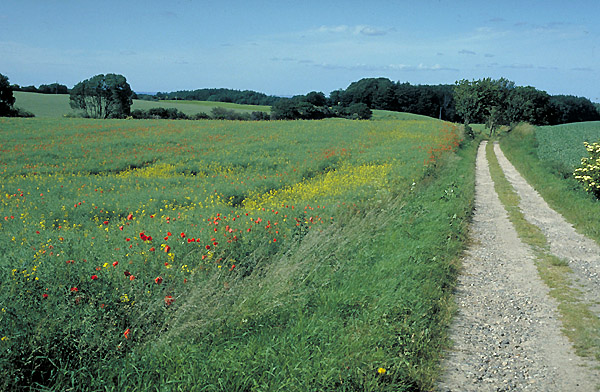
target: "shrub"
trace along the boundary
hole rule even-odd
[[[586,191],[592,193],[598,198],[600,198],[600,143],[593,143],[591,144],[584,142],[585,147],[589,154],[589,157],[585,157],[581,159],[581,167],[575,169],[574,174],[575,179],[576,179],[584,185]]]

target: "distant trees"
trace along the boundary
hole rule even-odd
[[[15,100],[12,89],[10,85],[8,77],[0,73],[0,116],[10,116],[13,112],[13,107]]]
[[[72,108],[83,110],[88,117],[97,118],[122,118],[129,115],[132,102],[132,98],[134,94],[124,76],[116,74],[100,74],[76,84],[71,91],[70,96],[70,104]]]
[[[472,81],[464,80],[457,81],[454,91],[454,97],[457,115],[467,124],[474,123],[484,123],[489,127],[491,132],[499,125],[507,125],[522,122],[528,122],[535,125],[553,125],[572,122],[591,121],[600,120],[600,114],[591,101],[586,98],[560,95],[552,96],[531,86],[523,87],[517,86],[512,82],[503,78],[496,80],[486,78]]]
[[[36,93],[49,94],[68,94],[69,90],[66,85],[61,84],[57,83],[50,84],[43,84],[38,87],[33,86],[35,85],[26,86],[12,85],[13,91],[32,92]]]
[[[273,105],[271,111],[271,118],[277,120],[282,120],[303,119],[307,120],[320,119],[334,117],[340,117],[354,119],[370,119],[373,113],[365,103],[352,103],[345,105],[340,102],[333,104],[330,98],[329,101],[322,92],[313,91],[305,95],[299,95],[292,98],[282,98]]]
[[[70,93],[66,85],[64,85],[57,83],[53,83],[48,85],[47,84],[43,84],[38,87],[38,92],[44,94],[66,94]]]
[[[208,89],[186,90],[177,91],[168,93],[164,92],[160,92],[155,95],[156,98],[162,100],[194,100],[203,101],[224,102],[253,105],[264,105],[268,106],[273,105],[280,97],[270,96],[259,92],[248,90],[237,90],[222,88],[216,89]]]
[[[393,82],[386,78],[365,78],[355,82],[351,83],[346,90],[341,89],[330,92],[329,105],[334,106],[348,107],[353,104],[363,103],[370,109],[377,109],[406,112],[434,117],[450,121],[455,121],[457,117],[454,108],[454,93],[452,85],[412,85],[408,83]]]
[[[600,120],[600,113],[592,102],[588,98],[565,95],[556,95],[550,97],[551,112],[550,119],[550,124],[558,124],[588,121],[596,121]]]

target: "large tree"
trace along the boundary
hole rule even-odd
[[[121,118],[129,115],[132,102],[132,98],[134,94],[124,76],[116,74],[100,74],[76,84],[71,91],[70,96],[70,104],[72,108],[83,110],[87,116],[94,118]]]
[[[0,73],[0,116],[11,116],[13,113],[13,107],[15,100],[11,86],[8,77]]]
[[[461,80],[456,82],[454,97],[456,109],[456,113],[463,118],[465,124],[476,123],[484,123],[489,127],[491,133],[500,124],[506,123],[506,117],[508,98],[511,92],[515,87],[514,83],[504,78],[496,80],[489,78],[471,81],[465,80]]]

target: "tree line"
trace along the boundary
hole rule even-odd
[[[59,83],[54,83],[50,84],[41,84],[38,88],[33,85],[27,86],[20,86],[16,84],[11,85],[12,90],[15,91],[30,92],[46,94],[69,94],[70,92],[67,86]]]
[[[350,84],[347,88],[333,91],[327,96],[321,92],[313,91],[305,95],[283,98],[248,90],[216,89],[185,90],[153,95],[136,95],[123,75],[113,74],[97,75],[78,83],[70,90],[64,85],[56,83],[46,85],[21,87],[9,84],[6,76],[0,74],[0,116],[32,116],[32,114],[14,107],[13,91],[26,91],[50,94],[70,93],[70,107],[81,111],[85,117],[102,118],[149,118],[194,119],[209,118],[243,120],[258,120],[319,119],[333,117],[356,119],[370,119],[374,109],[413,113],[455,122],[474,123],[484,123],[492,130],[498,126],[522,122],[528,122],[535,125],[552,125],[575,122],[600,120],[600,104],[591,102],[588,98],[565,95],[552,95],[530,86],[518,86],[513,82],[504,78],[497,79],[461,80],[454,84],[426,85],[412,85],[406,82],[394,82],[386,78],[365,78]],[[131,113],[131,104],[135,98],[154,100],[168,99],[196,100],[244,104],[267,105],[272,107],[270,115],[264,112],[242,113],[222,108],[214,108],[210,115],[202,113],[192,116],[188,116],[174,109],[154,108],[148,111],[138,110]]]
[[[187,90],[183,90],[172,92],[159,92],[154,95],[144,95],[140,94],[140,99],[161,100],[185,100],[202,101],[223,102],[250,105],[259,105],[270,106],[280,99],[279,97],[266,95],[267,94],[249,90],[238,90],[222,88],[205,88],[207,89]]]
[[[530,86],[516,86],[514,82],[503,78],[497,79],[485,78],[471,81],[464,79],[456,82],[454,98],[457,116],[466,124],[477,123],[485,123],[492,131],[500,125],[508,125],[522,122],[526,122],[536,125],[554,125],[567,123],[600,120],[600,110],[587,98],[564,95],[552,95]]]

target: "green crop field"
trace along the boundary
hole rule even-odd
[[[69,95],[63,94],[56,95],[24,92],[16,91],[14,94],[16,100],[15,105],[32,113],[37,117],[62,117],[66,114],[73,114],[74,112],[69,103]],[[174,108],[188,115],[193,115],[199,113],[204,113],[209,114],[214,107],[219,107],[244,113],[249,113],[253,111],[259,111],[270,112],[270,106],[245,105],[241,105],[229,103],[196,101],[155,101],[134,100],[131,110],[141,109],[146,110],[157,107],[170,108]]]
[[[423,117],[398,115],[394,120],[362,121],[341,120],[266,122],[68,119],[64,118],[0,119],[0,343],[0,387],[4,390],[183,390],[224,391],[273,390],[429,390],[433,387],[450,314],[457,258],[463,248],[472,205],[475,147],[467,143],[460,149],[461,134],[455,125]]]
[[[540,160],[544,161],[561,163],[572,172],[574,168],[580,165],[581,159],[588,155],[582,142],[589,142],[591,143],[600,141],[600,122],[585,122],[552,126],[538,127],[535,136],[538,142],[537,153]]]

